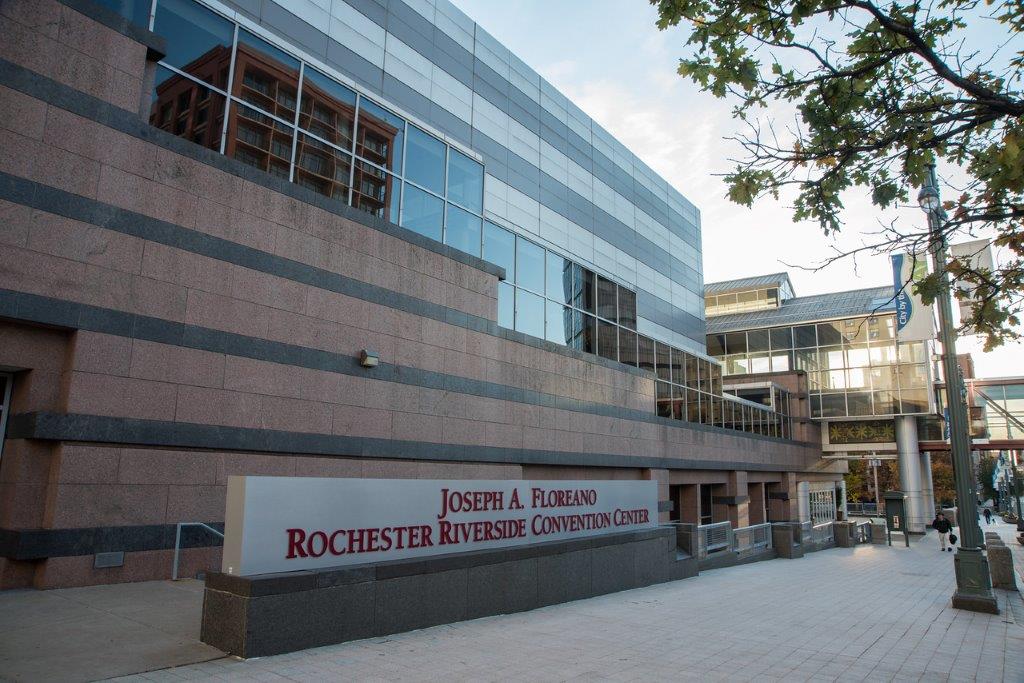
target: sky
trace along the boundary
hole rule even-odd
[[[845,195],[845,227],[837,238],[826,237],[816,223],[793,224],[789,203],[765,197],[749,209],[729,202],[721,174],[730,170],[742,152],[738,144],[726,139],[742,130],[731,114],[734,102],[717,99],[675,73],[679,57],[683,55],[687,29],[657,30],[655,8],[644,0],[452,0],[463,11],[571,99],[698,207],[702,216],[703,264],[706,283],[788,270],[798,296],[885,285],[893,281],[888,257],[869,255],[854,261],[846,259],[817,272],[812,269],[834,253],[859,246],[890,219],[924,223],[924,215],[917,207],[883,215],[859,192]],[[1011,344],[986,355],[976,337],[961,337],[957,352],[972,352],[978,376],[1024,376],[1024,344]]]

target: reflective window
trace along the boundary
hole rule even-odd
[[[477,256],[481,255],[481,218],[450,204],[447,208],[447,221],[445,231],[445,242],[451,246],[467,253]]]
[[[405,197],[402,209],[402,226],[441,242],[443,223],[444,202],[439,198],[406,183],[404,187]]]
[[[484,173],[483,166],[479,163],[458,151],[452,148],[449,155],[447,185],[448,199],[478,213],[482,212],[482,204],[484,180]]]
[[[616,295],[617,285],[612,281],[598,275],[597,282],[597,302],[598,308],[597,313],[599,317],[615,322],[617,321],[617,299]]]
[[[576,277],[574,281],[574,306],[590,313],[596,313],[596,275],[590,270],[576,265],[573,270]]]
[[[148,29],[151,7],[151,0],[93,0],[97,4],[110,10],[118,14],[137,26]]]
[[[618,322],[625,327],[635,330],[637,322],[636,305],[636,292],[623,287],[618,287]]]
[[[611,360],[618,360],[618,328],[614,324],[599,320],[598,323],[598,355]]]
[[[543,338],[545,333],[545,309],[544,300],[539,296],[521,289],[516,289],[515,329],[531,336]]]
[[[356,155],[399,174],[402,169],[402,150],[405,124],[403,119],[365,98],[361,98],[356,136]]]
[[[637,346],[637,340],[638,336],[635,332],[621,327],[618,332],[619,336],[619,361],[627,365],[635,367],[638,365]]]
[[[788,327],[783,327],[770,330],[770,341],[772,349],[788,349],[793,348],[792,337],[792,328]]]
[[[765,352],[769,350],[769,335],[767,330],[750,330],[747,334],[747,348],[748,352]]]
[[[656,359],[656,371],[658,379],[666,381],[672,381],[671,362],[671,351],[669,346],[661,342],[657,342],[655,355]]]
[[[314,190],[321,194],[347,203],[352,171],[352,159],[350,154],[338,150],[300,132],[295,159],[294,182]]]
[[[656,386],[656,398],[657,412],[658,416],[667,418],[672,417],[672,387],[667,382],[655,382]]]
[[[541,293],[545,291],[544,282],[545,250],[541,247],[517,236],[516,241],[516,284],[536,292]]]
[[[546,338],[550,341],[572,347],[578,332],[575,328],[575,317],[572,309],[552,301],[546,301]]]
[[[642,335],[638,337],[638,363],[640,368],[653,372],[655,371],[655,359],[654,340]]]
[[[190,0],[160,0],[155,17],[154,32],[166,39],[167,54],[162,61],[222,89],[226,89],[235,26],[228,20]]]
[[[233,102],[231,120],[229,121],[226,154],[248,165],[286,179],[289,175],[293,138],[293,128],[249,107]]]
[[[700,389],[698,370],[698,359],[686,353],[685,359],[685,383],[688,388],[693,389]],[[682,383],[684,379],[679,377],[678,383]]]
[[[226,98],[212,89],[163,67],[158,66],[156,70],[155,87],[153,94],[150,115],[150,124],[161,129],[205,147],[219,151],[221,142]]]
[[[725,335],[726,339],[726,347],[727,351],[730,355],[739,354],[743,354],[747,352],[746,332],[733,332]]]
[[[561,303],[570,304],[573,300],[573,263],[548,250],[546,258],[546,296]]]
[[[299,126],[319,137],[343,149],[351,151],[354,138],[354,127],[356,104],[356,93],[314,69],[307,67],[304,73],[302,89],[302,100],[299,117]]]
[[[714,334],[712,335],[707,335],[706,342],[706,346],[708,354],[717,357],[721,357],[726,355],[725,344],[725,334]]]
[[[251,105],[293,124],[295,119],[298,81],[300,64],[298,60],[247,31],[239,30],[232,94]]]
[[[801,326],[793,327],[794,348],[804,348],[813,347],[817,345],[815,330],[815,325],[805,325]]]
[[[505,269],[506,273],[506,279],[510,282],[515,282],[515,234],[490,222],[484,221],[483,258],[489,262]]]
[[[597,354],[597,336],[596,317],[576,311],[573,316],[576,321],[574,329],[575,337],[573,347],[583,352]]]
[[[515,290],[513,286],[503,281],[498,283],[498,310],[497,321],[498,325],[507,329],[514,329],[514,294]]]
[[[394,222],[398,216],[399,202],[399,185],[395,176],[362,161],[356,161],[352,186],[352,206],[381,218]],[[433,237],[439,241],[441,237]]]
[[[822,346],[842,344],[843,339],[841,328],[841,323],[823,323],[817,325],[817,333],[818,345]]]
[[[405,178],[440,195],[444,195],[445,179],[445,167],[446,145],[440,140],[413,126],[409,126],[406,144]]]

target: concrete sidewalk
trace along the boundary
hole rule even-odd
[[[224,656],[222,652],[198,642],[202,597],[202,581],[187,580],[178,582],[163,581],[109,585],[46,591],[24,590],[0,592],[0,680],[27,681],[88,681],[203,661]]]
[[[866,545],[818,552],[797,560],[776,560],[704,572],[699,577],[511,615],[493,617],[285,655],[245,661],[229,658],[197,641],[202,587],[199,582],[155,582],[41,592],[19,591],[0,594],[0,678],[18,680],[88,680],[146,671],[125,680],[532,680],[661,680],[1024,681],[1024,603],[1017,592],[997,591],[1003,613],[997,616],[952,610],[953,553],[940,553],[933,532],[908,548]]]
[[[699,577],[512,615],[487,618],[403,634],[248,661],[226,659],[139,676],[132,680],[457,680],[676,680],[1009,681],[1024,681],[1024,604],[1017,592],[998,591],[1001,616],[956,611],[949,606],[954,585],[952,553],[940,553],[934,532],[907,547],[866,546],[817,552],[797,560],[776,560],[705,572]]]

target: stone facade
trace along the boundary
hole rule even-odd
[[[766,438],[656,417],[653,375],[497,327],[495,320],[499,268],[152,128],[146,123],[147,94],[161,40],[82,0],[5,0],[0,8],[0,366],[13,373],[13,391],[0,474],[0,587],[53,587],[169,577],[175,522],[223,522],[226,477],[233,474],[349,477],[653,479],[659,480],[664,520],[670,516],[670,486],[707,481],[722,482],[726,518],[742,524],[752,489],[787,492],[813,471],[829,479],[818,444]],[[216,540],[191,531],[184,538],[182,574],[219,566]],[[94,569],[95,552],[125,552],[123,567]],[[776,519],[791,519],[789,500],[776,495],[769,506]],[[368,370],[357,363],[361,348],[379,352],[381,364]]]

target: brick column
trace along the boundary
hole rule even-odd
[[[680,512],[680,521],[685,523],[700,524],[699,497],[699,485],[695,484],[679,485],[679,499],[677,502]]]
[[[773,522],[798,521],[799,517],[797,484],[796,475],[792,473],[784,473],[781,482],[771,482],[768,487],[768,512],[769,520]]]
[[[734,528],[749,526],[749,499],[747,477],[746,471],[733,471],[728,474],[728,480],[725,486],[725,495],[721,501],[714,501],[725,503],[727,518]]]

